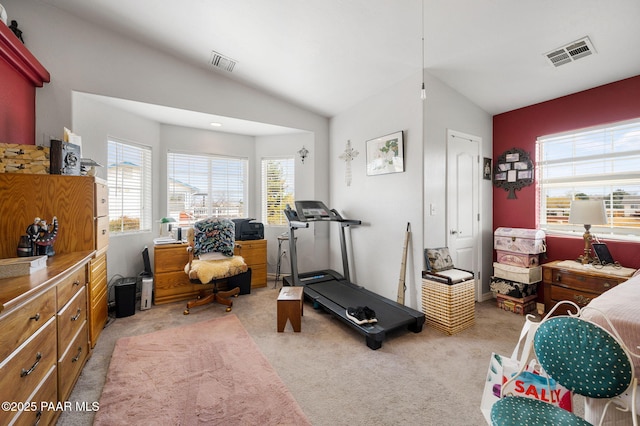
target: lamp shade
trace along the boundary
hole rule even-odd
[[[602,225],[607,223],[607,219],[604,201],[584,200],[575,200],[571,202],[569,218],[569,223],[576,224]]]

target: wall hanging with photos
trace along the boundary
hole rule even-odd
[[[493,180],[495,186],[504,189],[509,192],[507,199],[517,199],[515,191],[532,184],[534,181],[534,170],[533,163],[528,153],[521,149],[517,148],[513,148],[504,152],[495,162]]]

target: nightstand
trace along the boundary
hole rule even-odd
[[[597,268],[592,265],[583,265],[570,259],[565,261],[555,261],[542,265],[543,273],[544,299],[546,313],[559,301],[566,300],[574,302],[581,307],[586,305],[594,298],[628,279],[636,270],[628,268],[616,268],[612,266]]]

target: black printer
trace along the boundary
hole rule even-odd
[[[259,222],[255,222],[255,218],[245,218],[241,219],[232,219],[235,224],[235,240],[255,240],[264,239],[264,228],[263,224]]]

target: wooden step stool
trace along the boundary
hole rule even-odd
[[[283,332],[288,319],[290,321],[294,332],[301,332],[301,318],[303,314],[303,305],[304,299],[302,286],[283,286],[277,299],[277,332]]]

